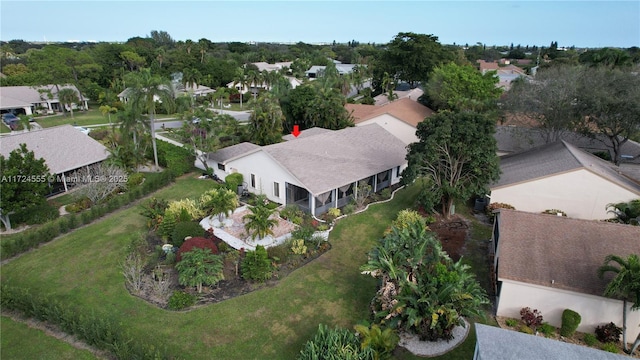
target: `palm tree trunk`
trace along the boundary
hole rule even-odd
[[[155,166],[153,170],[158,171],[159,168],[157,151],[156,140],[155,132],[154,119],[154,115],[152,112],[150,115],[150,123],[151,133],[152,143],[154,158],[154,162]]]

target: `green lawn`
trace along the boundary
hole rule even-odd
[[[168,344],[173,352],[188,359],[294,359],[302,346],[315,332],[319,323],[348,328],[368,317],[369,303],[376,290],[376,279],[360,274],[359,266],[364,263],[368,252],[399,211],[412,205],[419,189],[414,186],[399,192],[393,201],[372,206],[367,212],[342,219],[331,234],[332,249],[306,266],[292,273],[278,284],[240,297],[185,312],[163,311],[126,292],[118,266],[124,256],[127,244],[144,230],[144,220],[137,206],[120,211],[20,257],[1,267],[1,281],[30,288],[34,292],[53,295],[88,311],[106,312],[115,317],[136,337],[146,339],[151,333],[155,340]],[[154,197],[171,199],[198,196],[213,183],[189,176],[178,180],[175,185],[157,192]],[[460,348],[442,359],[472,358],[475,339],[472,335]],[[400,354],[401,359],[412,359],[411,354]]]
[[[35,120],[39,125],[45,128],[67,124],[82,126],[87,126],[103,124],[109,124],[109,120],[108,116],[104,116],[96,107],[87,111],[75,111],[72,118],[70,113],[66,113],[66,115],[60,115],[41,117],[36,117]],[[162,114],[156,116],[156,121],[169,118],[175,118],[177,115],[166,115]],[[118,120],[117,114],[111,114],[111,121],[114,125]]]
[[[54,360],[85,360],[98,359],[93,354],[86,350],[77,349],[67,343],[50,336],[46,334],[41,330],[29,327],[25,324],[17,322],[3,315],[0,319],[0,359],[7,359]]]

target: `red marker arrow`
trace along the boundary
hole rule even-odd
[[[292,134],[294,137],[298,137],[300,134],[299,125],[294,125],[293,129]]]

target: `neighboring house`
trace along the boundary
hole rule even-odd
[[[279,71],[286,68],[290,68],[292,62],[277,62],[272,64],[265,62],[253,62],[255,63],[251,63],[256,66],[260,72],[266,71],[268,72],[275,71]]]
[[[182,83],[183,73],[175,73],[171,75],[172,79],[170,83],[172,92],[176,98],[182,95],[188,94],[194,97],[201,97],[206,96],[210,94],[215,93],[215,90],[209,87],[201,85],[195,84],[186,85]],[[127,103],[129,99],[130,95],[130,88],[126,88],[120,93],[118,95],[119,100],[123,103]],[[161,98],[154,96],[155,101],[161,102]],[[167,88],[165,85],[163,88]]]
[[[208,155],[209,166],[214,169],[215,174],[223,179],[229,174],[237,172],[242,173],[247,190],[253,193],[266,195],[270,200],[282,204],[295,204],[304,210],[318,216],[334,206],[340,208],[349,203],[356,194],[358,183],[368,183],[374,191],[379,191],[399,182],[401,172],[406,166],[405,153],[405,144],[378,125],[372,124],[367,126],[353,127],[335,131],[320,129],[305,130],[298,138],[280,143],[262,147],[248,143],[243,143],[222,149]]]
[[[107,148],[97,141],[70,125],[62,125],[54,127],[31,131],[9,136],[3,136],[0,142],[0,153],[7,159],[13,150],[18,149],[21,144],[26,144],[28,150],[33,151],[36,159],[43,158],[51,174],[56,175],[56,180],[53,184],[52,194],[67,191],[75,185],[76,171],[85,171],[107,159],[109,154]]]
[[[306,76],[311,79],[321,77],[327,66],[319,66],[315,65],[305,72]],[[340,76],[341,75],[346,75],[352,73],[354,68],[358,64],[349,64],[335,63],[335,66]]]
[[[256,84],[254,83],[250,84],[246,83],[243,87],[240,83],[233,82],[233,81],[226,84],[227,88],[234,88],[240,92],[240,93],[244,94],[248,92],[256,93],[260,91],[267,91],[272,88],[264,82]],[[284,76],[290,84],[292,89],[294,89],[302,84],[302,82],[296,78],[292,76]]]
[[[417,125],[426,118],[434,114],[433,110],[419,103],[408,98],[404,98],[381,106],[360,104],[346,104],[345,108],[351,114],[357,127],[376,123],[384,128],[399,139],[406,145],[418,141],[416,134]]]
[[[629,360],[628,356],[615,354],[601,350],[551,339],[540,336],[536,336],[492,326],[475,323],[476,335],[476,345],[473,360],[538,360],[542,359],[549,360]]]
[[[11,112],[17,114],[23,114],[27,115],[38,114],[51,114],[64,111],[57,96],[58,89],[71,88],[77,93],[81,103],[71,105],[75,108],[88,109],[88,99],[81,95],[77,88],[72,85],[65,85],[56,87],[55,85],[47,85],[43,86],[4,86],[0,87],[0,111],[3,113]]]
[[[602,220],[612,217],[607,212],[607,205],[611,203],[626,202],[640,197],[640,184],[614,170],[611,163],[583,151],[565,141],[558,141],[515,154],[500,157],[501,176],[499,180],[490,186],[490,203],[508,203],[518,210],[539,213],[549,209],[558,209],[563,211],[570,217],[574,218]]]
[[[544,134],[540,129],[514,126],[497,126],[495,135],[494,136],[497,142],[499,156],[521,152],[535,147],[544,145],[546,143]],[[595,137],[591,137],[572,132],[565,132],[559,137],[563,140],[578,147],[584,151],[594,154],[604,155],[608,154],[608,158],[613,158],[614,154],[612,149],[609,145],[609,139],[601,135]],[[640,183],[640,143],[628,139],[621,147],[621,164],[615,170],[623,174]]]
[[[546,214],[536,214],[504,209],[499,209],[496,214],[490,249],[493,255],[497,316],[519,318],[522,307],[540,310],[545,321],[556,327],[561,327],[562,312],[568,308],[579,313],[582,319],[577,331],[593,333],[596,326],[611,322],[623,326],[623,301],[602,296],[606,286],[613,276],[609,273],[601,280],[596,270],[604,264],[605,257],[612,254],[625,258],[640,251],[640,227],[600,221],[576,219]],[[627,303],[627,339],[635,339],[640,331],[640,311],[630,311],[631,304]]]
[[[483,60],[478,60],[478,67],[480,71],[483,75],[490,71],[495,71],[499,81],[496,86],[508,91],[513,81],[521,77],[530,78],[523,69],[516,66],[512,64],[508,64],[505,66],[501,66],[496,62],[487,62]]]

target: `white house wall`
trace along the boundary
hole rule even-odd
[[[497,315],[520,319],[520,310],[524,307],[529,307],[540,311],[545,321],[556,327],[560,327],[562,323],[562,312],[568,308],[580,314],[582,319],[578,328],[579,332],[594,333],[595,327],[606,323],[613,322],[618,326],[622,327],[623,321],[622,301],[602,297],[529,284],[499,278],[502,282],[499,300],[497,306]],[[627,339],[632,343],[640,331],[640,311],[631,311],[628,303],[627,316]]]
[[[256,194],[264,194],[272,201],[282,204],[286,203],[286,189],[285,184],[290,183],[300,187],[304,186],[295,180],[291,174],[285,170],[269,156],[262,151],[258,151],[250,155],[228,162],[223,175],[218,169],[215,173],[223,179],[227,175],[236,172],[241,173],[249,191]],[[274,182],[279,182],[279,197],[274,196]],[[255,187],[251,187],[251,174],[255,174]]]
[[[606,209],[607,204],[630,201],[640,196],[634,193],[584,169],[575,171],[527,182],[506,186],[502,188],[492,189],[490,197],[491,203],[497,202],[510,204],[518,210],[538,213],[548,209],[558,209],[567,213],[567,217],[594,220],[611,218]]]
[[[374,118],[358,123],[357,126],[362,126],[374,123],[376,123],[395,136],[407,145],[414,142],[418,142],[418,138],[416,135],[416,128],[406,123],[391,115],[387,114],[383,114]]]

